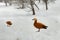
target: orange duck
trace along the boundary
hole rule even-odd
[[[47,29],[48,26],[45,25],[40,22],[37,22],[37,18],[35,18],[31,20],[34,20],[34,25],[33,23],[34,27],[38,29],[38,33],[40,30],[41,29]]]
[[[11,21],[6,21],[7,26],[9,27],[13,24],[12,23]]]

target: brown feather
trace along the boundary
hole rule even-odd
[[[6,21],[7,26],[11,26],[12,24],[12,22],[10,21]]]

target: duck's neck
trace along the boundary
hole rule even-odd
[[[37,21],[36,19],[34,23],[37,23]]]

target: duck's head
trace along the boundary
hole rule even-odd
[[[37,20],[37,18],[33,18],[32,20]]]

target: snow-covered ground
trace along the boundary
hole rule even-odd
[[[31,12],[26,12],[29,10],[27,9],[17,9],[13,6],[7,6],[9,7],[3,6],[5,7],[0,7],[0,40],[60,40],[60,10],[59,12],[60,8],[60,4],[59,6],[60,2],[60,0],[57,0],[55,4],[52,3],[52,4],[53,5],[49,4],[49,10],[46,11],[44,6],[43,8],[44,5],[40,5],[42,6],[38,5],[40,8],[39,12],[38,10],[36,10],[36,14],[34,17]],[[41,29],[41,31],[40,32],[36,32],[37,30],[33,25],[33,20],[32,19],[36,16],[38,20],[48,26],[48,29]],[[7,19],[8,20],[10,20],[14,23],[13,24],[11,27],[7,27],[6,24]],[[1,5],[0,4],[0,6],[1,6]]]

